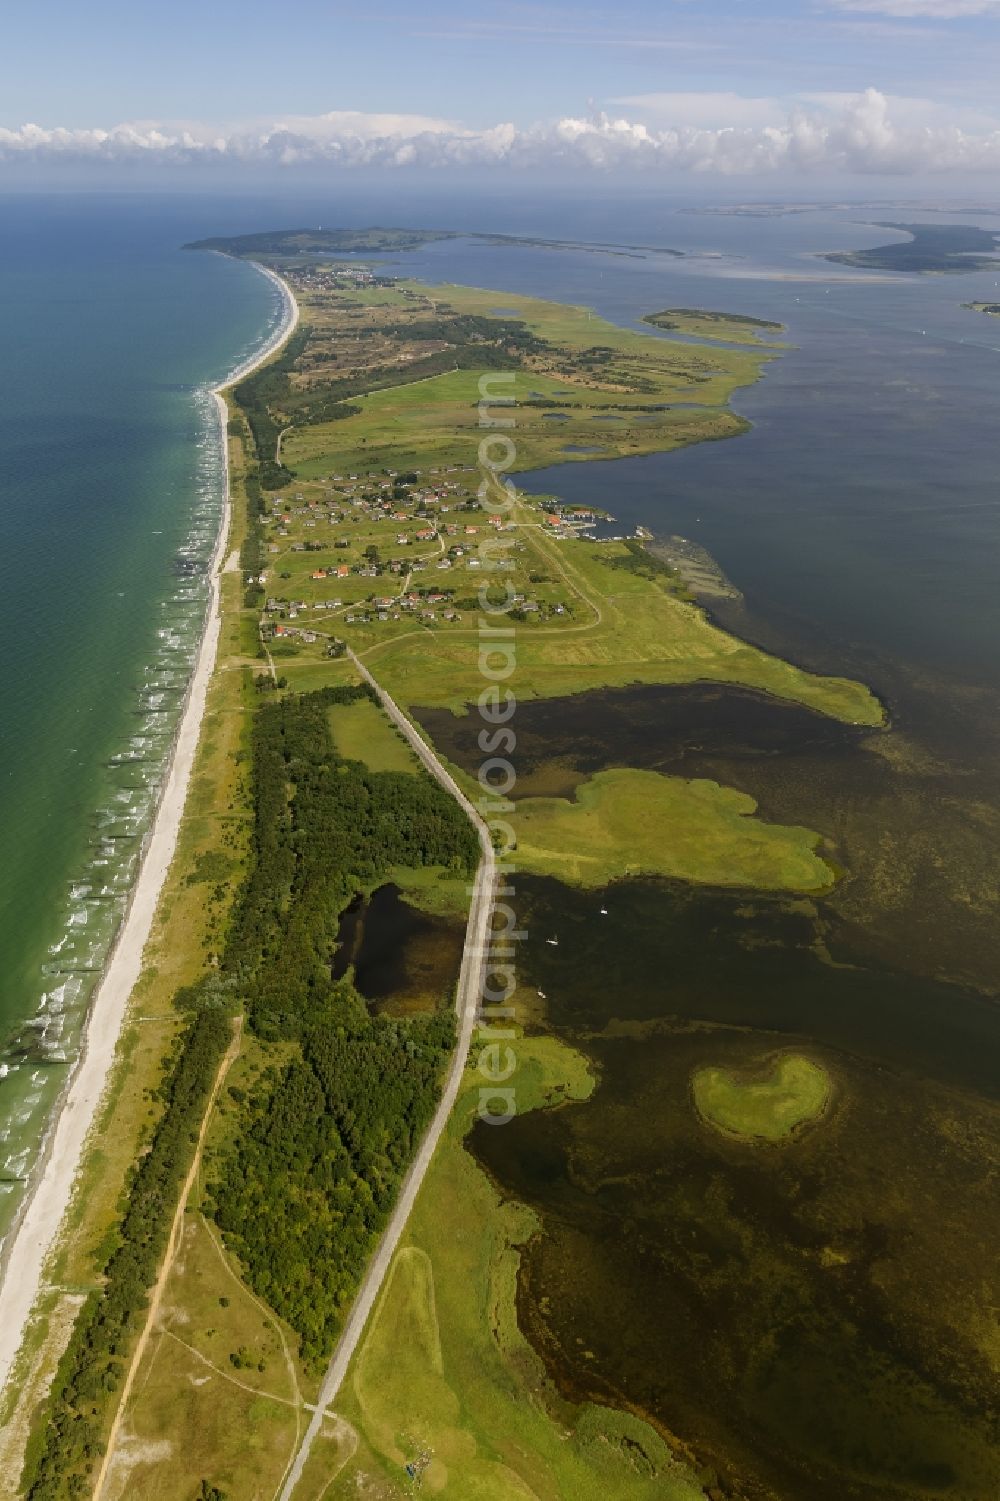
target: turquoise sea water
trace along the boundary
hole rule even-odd
[[[78,1048],[81,1019],[125,900],[172,736],[207,600],[206,570],[220,519],[222,470],[217,424],[208,389],[262,341],[281,315],[278,294],[254,269],[178,249],[191,232],[189,208],[75,200],[5,200],[0,207],[0,500],[4,519],[0,574],[7,642],[0,738],[0,1235],[10,1222],[54,1099]]]

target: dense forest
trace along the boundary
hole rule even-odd
[[[319,1366],[328,1357],[379,1230],[383,1229],[403,1173],[437,1102],[441,1072],[454,1041],[454,1021],[450,1011],[404,1021],[367,1015],[348,984],[344,982],[330,990],[323,1014],[303,1029],[301,1052],[274,1082],[259,1089],[245,1110],[241,1131],[214,1187],[216,1218],[231,1249],[239,1255],[250,1284],[300,1336],[302,1358]]]
[[[298,1039],[299,1054],[247,1102],[236,1141],[212,1188],[218,1222],[232,1249],[240,1256],[250,1283],[301,1336],[303,1358],[318,1361],[328,1353],[376,1235],[383,1225],[403,1172],[436,1103],[440,1074],[455,1037],[452,1012],[403,1020],[371,1015],[349,982],[332,980],[332,962],[341,912],[359,888],[377,882],[393,864],[438,865],[471,872],[478,858],[477,837],[456,803],[425,774],[372,771],[335,753],[328,718],[336,705],[372,693],[366,688],[332,688],[266,703],[254,716],[252,770],[254,814],[254,865],[234,914],[224,972],[232,970],[245,990],[248,1025],[263,1039]]]
[[[329,717],[334,706],[373,694],[366,686],[328,688],[265,703],[254,716],[252,731],[253,859],[251,872],[236,907],[223,971],[236,975],[245,988],[248,1022],[259,1035],[270,1038],[295,1036],[331,993],[331,963],[341,912],[359,889],[377,882],[392,865],[442,865],[457,870],[474,870],[479,855],[475,832],[455,802],[429,776],[403,772],[371,772],[359,762],[342,760],[334,750]]]
[[[296,1050],[282,1069],[266,1071],[255,1093],[245,1100],[233,1150],[221,1164],[211,1191],[218,1222],[253,1286],[298,1332],[304,1359],[319,1362],[329,1349],[420,1134],[432,1114],[455,1029],[451,1010],[403,1020],[371,1015],[349,981],[330,977],[340,913],[359,889],[381,879],[392,864],[437,864],[471,872],[479,856],[476,836],[458,805],[426,773],[377,773],[337,755],[330,726],[331,712],[373,692],[367,686],[332,688],[255,703],[251,725],[251,789],[254,823],[249,873],[234,907],[221,964],[174,998],[187,1020],[159,1091],[163,1110],[128,1187],[127,1203],[104,1269],[103,1285],[85,1304],[54,1381],[47,1416],[28,1455],[24,1486],[27,1501],[59,1501],[89,1494],[92,1469],[101,1452],[105,1402],[122,1383],[132,1339],[140,1325],[212,1085],[232,1032],[232,1016],[242,1009],[249,1029],[263,1039],[293,1039]]]

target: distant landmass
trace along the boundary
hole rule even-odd
[[[330,252],[366,252],[416,249],[431,241],[454,238],[454,232],[448,231],[374,227],[355,229],[317,227],[269,231],[233,236],[218,236],[187,243],[183,248],[193,250],[213,250],[233,256],[251,258],[262,255],[292,256]]]
[[[876,227],[905,232],[911,236],[910,240],[861,250],[826,253],[824,257],[828,261],[857,268],[909,272],[959,273],[986,270],[1000,266],[997,256],[1000,251],[1000,237],[996,232],[969,225],[938,225],[891,223],[880,223]]]
[[[474,239],[491,244],[556,249],[578,249],[590,253],[642,257],[648,254],[661,254],[679,258],[685,253],[670,247],[561,240],[514,236],[496,233],[447,230],[373,227],[358,229],[318,227],[268,231],[251,234],[213,237],[187,243],[183,248],[193,250],[211,250],[237,257],[252,259],[263,255],[294,258],[322,254],[355,254],[414,250],[430,242],[460,238]]]

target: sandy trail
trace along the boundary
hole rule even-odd
[[[99,1501],[114,1462],[119,1439],[136,1378],[151,1335],[157,1327],[165,1288],[183,1241],[187,1205],[201,1165],[205,1141],[218,1094],[232,1065],[239,1055],[242,1037],[242,1016],[235,1020],[232,1040],[217,1070],[202,1119],[194,1156],[180,1193],[171,1227],[166,1250],[156,1282],[151,1292],[146,1319],[132,1355],[93,1491],[94,1501]]]
[[[7,1383],[42,1284],[44,1267],[70,1201],[86,1142],[107,1085],[132,990],[138,980],[159,897],[175,850],[220,637],[221,571],[230,528],[231,508],[226,406],[222,392],[268,359],[290,336],[298,323],[299,309],[289,287],[270,269],[251,263],[280,289],[285,310],[279,327],[263,347],[212,390],[218,410],[225,470],[223,512],[211,570],[211,590],[204,628],[167,774],[129,905],[92,1002],[81,1044],[80,1056],[59,1107],[16,1225],[6,1243],[0,1274],[0,1393]]]

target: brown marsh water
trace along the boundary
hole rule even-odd
[[[833,242],[830,217],[714,225],[739,263],[597,264],[591,257],[476,261],[475,282],[585,302],[623,323],[667,302],[740,310],[787,323],[793,345],[735,405],[755,426],[743,439],[644,459],[566,464],[519,480],[526,489],[613,511],[623,532],[637,524],[705,546],[744,593],[745,604],[714,608],[723,626],[809,668],[865,679],[891,706],[891,733],[859,738],[792,709],[710,689],[622,692],[517,707],[519,791],[565,794],[601,765],[636,765],[717,778],[757,796],[764,817],[811,825],[835,841],[846,878],[822,904],[635,881],[598,894],[520,877],[517,907],[530,934],[521,977],[548,994],[548,1025],[593,1057],[601,1080],[590,1102],[478,1132],[472,1145],[500,1185],[536,1206],[543,1229],[525,1255],[519,1287],[521,1319],[563,1391],[633,1406],[682,1439],[732,1494],[779,1501],[995,1501],[1000,1494],[995,1423],[1000,1342],[996,1332],[998,957],[1000,698],[995,329],[958,306],[979,293],[976,277],[843,283],[803,284],[803,258]],[[756,1065],[785,1046],[816,1056],[836,1079],[834,1107],[823,1120],[781,1148],[746,1147],[710,1133],[689,1105],[690,1073],[705,1063]],[[475,765],[466,723],[426,716],[437,742],[459,764]],[[407,269],[461,282],[469,259],[448,243]],[[698,248],[706,220],[683,221],[662,206],[661,243]]]
[[[518,1291],[521,1322],[565,1396],[598,1398],[638,1410],[681,1441],[733,1496],[801,1501],[939,1497],[986,1501],[1000,1492],[995,1373],[996,1342],[984,1298],[994,1273],[999,1233],[996,1058],[1000,1018],[993,1003],[944,984],[860,963],[848,949],[819,947],[812,905],[640,880],[585,894],[549,880],[519,879],[519,917],[534,937],[522,958],[522,978],[548,996],[546,1025],[592,1057],[600,1084],[587,1104],[519,1117],[503,1130],[478,1127],[472,1149],[503,1189],[537,1208],[544,1228],[525,1251]],[[819,1060],[835,1079],[834,1102],[822,1120],[782,1146],[747,1146],[704,1125],[690,1099],[690,1079],[701,1066],[748,1067],[789,1046]]]
[[[897,722],[887,731],[863,731],[750,691],[705,684],[686,687],[640,686],[551,700],[528,700],[518,704],[515,796],[570,796],[583,778],[609,766],[634,766],[686,777],[708,777],[752,794],[767,819],[814,828],[832,841],[847,875],[822,908],[824,926],[848,927],[851,946],[869,959],[996,993],[1000,979],[1000,776],[980,737],[969,734],[969,720],[944,714],[957,740],[946,752]],[[473,772],[478,764],[474,719],[425,709],[420,720],[449,759]]]
[[[544,1228],[525,1253],[519,1287],[520,1319],[563,1393],[632,1406],[681,1442],[735,1496],[801,1501],[942,1497],[986,1501],[1000,1494],[995,1334],[987,1312],[996,1263],[1000,1007],[990,993],[997,973],[996,904],[1000,873],[991,827],[997,794],[988,768],[970,754],[936,755],[904,728],[869,733],[740,689],[702,685],[622,689],[518,705],[518,795],[566,795],[602,766],[634,765],[682,776],[709,776],[754,794],[765,817],[815,827],[833,840],[848,876],[824,901],[716,891],[655,880],[617,883],[600,894],[518,876],[518,919],[532,937],[522,957],[522,982],[547,996],[542,1023],[590,1055],[601,1080],[590,1102],[474,1133],[473,1149],[501,1187],[537,1208]],[[751,1067],[789,1046],[820,1060],[836,1080],[833,1109],[785,1146],[751,1146],[723,1138],[702,1122],[689,1099],[691,1074],[701,1066]],[[453,762],[475,767],[474,721],[427,710],[422,722]]]

